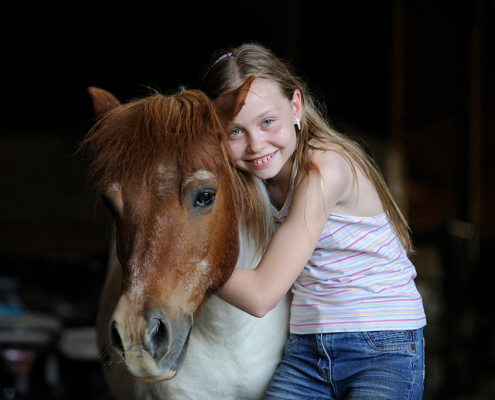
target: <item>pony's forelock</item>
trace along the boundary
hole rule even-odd
[[[218,147],[218,139],[222,140],[223,127],[217,116],[214,106],[203,93],[196,91],[182,91],[172,96],[157,94],[127,103],[109,112],[99,120],[82,143],[82,147],[87,148],[92,154],[92,174],[99,174],[98,184],[100,188],[112,182],[131,182],[151,175],[166,157],[174,157],[178,168],[186,168],[190,163],[191,152],[194,151],[195,159],[202,159],[196,152],[209,152],[216,151],[222,158],[226,157]],[[229,161],[223,159],[213,159],[218,165]]]

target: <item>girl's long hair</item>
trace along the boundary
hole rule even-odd
[[[239,47],[219,50],[213,55],[211,63],[206,66],[201,85],[201,89],[210,97],[214,99],[223,93],[237,88],[250,76],[267,79],[276,84],[284,95],[291,101],[295,90],[299,89],[302,95],[303,113],[300,123],[302,127],[297,130],[297,142],[296,149],[292,157],[298,169],[296,176],[296,183],[301,176],[301,172],[317,168],[310,159],[309,150],[330,150],[338,153],[348,160],[357,181],[357,176],[354,165],[358,166],[367,178],[372,181],[377,191],[383,207],[390,221],[394,227],[399,239],[406,251],[412,251],[412,245],[409,234],[408,224],[393,198],[383,178],[375,164],[361,146],[347,136],[336,131],[329,123],[325,112],[325,108],[310,92],[305,82],[296,75],[288,64],[276,57],[272,51],[258,43],[245,43]],[[249,173],[236,169],[248,193],[256,190],[254,181]],[[257,218],[255,211],[251,217]]]

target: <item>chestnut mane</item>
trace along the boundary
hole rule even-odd
[[[91,175],[100,175],[96,185],[100,191],[113,182],[147,182],[164,159],[174,159],[179,170],[188,171],[193,165],[197,167],[199,162],[204,162],[218,171],[224,167],[228,174],[234,199],[240,213],[240,220],[251,237],[256,238],[258,250],[262,250],[266,247],[271,230],[271,216],[267,217],[267,204],[260,192],[260,182],[256,182],[250,175],[237,171],[232,159],[224,125],[215,104],[202,92],[197,90],[184,90],[169,96],[157,93],[122,105],[106,113],[95,125],[81,144],[81,148],[87,148],[92,154]]]

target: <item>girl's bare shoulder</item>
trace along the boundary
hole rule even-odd
[[[319,173],[324,180],[329,180],[334,183],[343,182],[351,182],[352,184],[353,176],[351,162],[350,158],[345,157],[344,153],[335,149],[329,149],[325,150],[317,149],[310,152],[310,159],[317,168]]]
[[[329,193],[334,193],[337,201],[332,209],[332,212],[343,215],[376,216],[380,214],[384,211],[376,189],[372,181],[367,178],[354,160],[343,151],[328,150],[326,151],[316,150],[313,154],[313,162],[318,168],[325,187]]]
[[[309,172],[304,172],[298,185],[295,190],[294,203],[300,196],[307,205],[309,200],[315,202],[314,206],[317,207],[319,202],[324,199],[325,210],[331,210],[338,204],[347,199],[352,189],[354,178],[350,162],[342,155],[335,151],[329,150],[312,150],[310,154],[310,160],[315,168],[310,168]]]

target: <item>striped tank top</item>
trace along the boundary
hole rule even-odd
[[[385,213],[380,215],[371,217],[344,216],[335,214],[329,216],[313,254],[292,287],[293,297],[290,321],[290,332],[297,334],[375,331],[417,329],[427,324],[421,297],[414,282],[416,272]],[[280,225],[288,215],[291,197],[290,195],[280,212],[272,206],[276,225]]]

